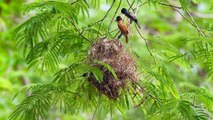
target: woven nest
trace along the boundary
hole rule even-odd
[[[127,84],[132,80],[137,81],[136,66],[136,64],[133,58],[124,48],[121,42],[120,41],[103,39],[97,42],[92,46],[88,54],[88,58],[92,65],[93,66],[97,67],[102,71],[103,75],[103,80],[101,83],[96,80],[93,74],[90,74],[89,78],[88,79],[91,84],[101,93],[112,99],[116,99],[120,96],[121,92],[121,89],[128,88]],[[103,62],[109,64],[114,70],[117,75],[118,79],[115,78],[109,70],[101,65],[92,63],[94,60]]]

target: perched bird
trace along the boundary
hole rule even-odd
[[[116,19],[117,23],[117,24],[119,28],[119,29],[121,32],[121,34],[117,37],[120,38],[122,34],[124,35],[126,39],[126,43],[128,43],[128,30],[127,26],[123,25],[122,18],[119,16],[118,15]]]
[[[141,28],[139,24],[138,25],[138,20],[136,16],[136,15],[130,12],[125,8],[122,8],[121,12],[130,19],[130,25],[132,22],[133,21],[137,24],[139,28]]]

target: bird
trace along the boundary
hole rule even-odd
[[[124,25],[121,17],[119,16],[118,15],[116,19],[118,27],[121,32],[122,33],[118,36],[118,40],[122,35],[123,34],[124,35],[126,39],[126,43],[128,44],[128,32],[129,34],[127,26]]]
[[[139,28],[141,28],[138,22],[138,20],[135,14],[134,14],[130,12],[125,8],[122,8],[121,13],[122,13],[130,19],[130,25],[132,22],[133,21],[137,24]]]

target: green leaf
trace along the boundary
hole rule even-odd
[[[91,70],[91,71],[95,77],[96,79],[99,83],[103,81],[103,75],[102,71],[98,68],[97,67],[93,67]]]
[[[195,4],[198,4],[198,1],[197,0],[193,0],[191,1]]]
[[[190,4],[190,0],[179,0],[180,3],[182,8],[184,11],[188,10],[188,8]]]
[[[117,80],[118,78],[113,68],[108,64],[104,62],[98,61],[94,61],[94,62],[104,66],[106,69],[107,67],[107,71],[108,69]]]

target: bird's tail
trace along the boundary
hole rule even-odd
[[[126,42],[128,45],[128,35],[126,33],[125,38],[126,38]]]

